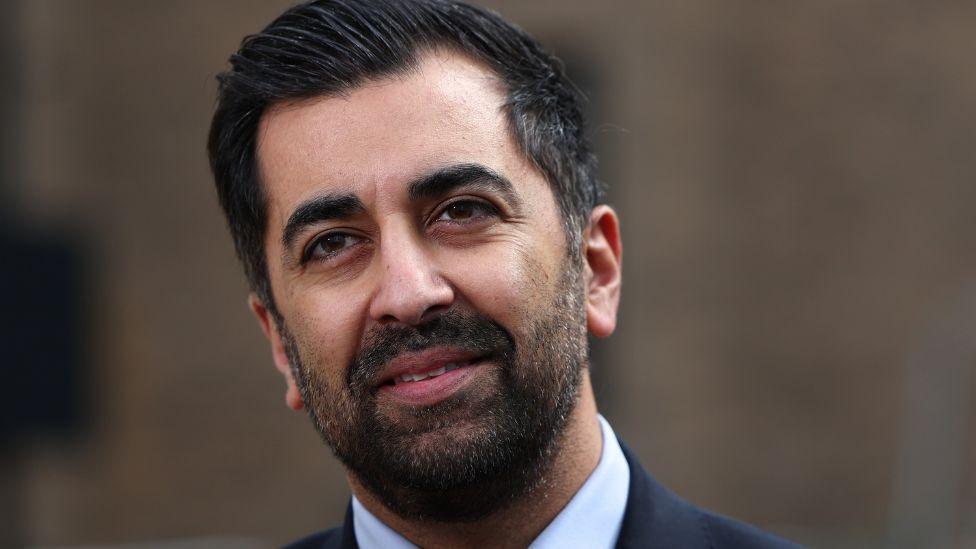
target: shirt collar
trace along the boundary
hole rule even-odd
[[[352,499],[353,513],[353,523],[357,544],[362,549],[416,549],[416,546],[377,518],[364,507],[354,495]]]
[[[601,427],[603,442],[600,461],[589,477],[567,505],[536,539],[530,546],[531,549],[574,547],[611,548],[616,544],[626,507],[630,478],[629,467],[614,433],[609,424],[602,416],[598,416]]]
[[[571,546],[601,548],[609,548],[615,546],[626,507],[630,476],[629,468],[612,428],[602,416],[598,416],[603,440],[600,461],[580,489],[556,517],[530,545],[530,549],[545,549]],[[417,547],[374,516],[353,496],[352,500],[354,529],[357,542],[361,548],[415,549]]]

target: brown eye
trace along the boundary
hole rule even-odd
[[[334,253],[341,250],[345,246],[348,239],[348,235],[340,233],[331,233],[318,241],[318,245],[325,253]]]
[[[309,249],[306,259],[310,260],[330,258],[353,246],[359,242],[361,238],[351,234],[340,232],[333,232],[324,235],[315,240]]]
[[[458,200],[445,207],[437,218],[438,221],[459,222],[465,222],[474,219],[496,216],[498,212],[493,206],[485,202],[474,200]]]
[[[445,210],[448,217],[454,220],[463,220],[472,217],[475,209],[472,203],[468,202],[457,202],[451,205]]]

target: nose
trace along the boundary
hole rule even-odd
[[[450,307],[455,297],[454,291],[425,247],[420,237],[401,233],[400,237],[382,239],[379,266],[382,270],[378,287],[370,304],[370,315],[373,320],[383,323],[399,322],[408,325],[417,325],[426,321],[432,316]]]

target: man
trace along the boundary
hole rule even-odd
[[[220,96],[208,146],[219,195],[253,291],[249,304],[271,343],[274,362],[286,381],[286,404],[308,412],[317,430],[346,468],[353,497],[343,526],[299,541],[294,547],[567,547],[781,547],[789,544],[743,524],[693,508],[655,483],[617,441],[608,423],[598,416],[588,371],[586,335],[607,336],[614,332],[621,280],[621,246],[617,214],[601,202],[594,158],[584,138],[579,96],[556,63],[531,37],[487,11],[449,0],[337,0],[306,3],[289,10],[259,34],[247,37],[220,79]]]

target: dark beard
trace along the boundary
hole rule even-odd
[[[521,343],[494,320],[457,306],[421,326],[389,325],[370,332],[343,380],[303,363],[299,345],[282,324],[281,333],[299,388],[314,425],[335,454],[357,479],[390,510],[405,519],[462,522],[475,521],[504,507],[536,488],[550,465],[565,426],[578,399],[583,369],[586,365],[586,340],[579,273],[570,269],[556,289],[557,296],[551,307],[543,308]],[[481,374],[478,386],[431,406],[409,409],[377,399],[375,381],[388,362],[399,354],[441,346],[475,352],[493,365]]]

